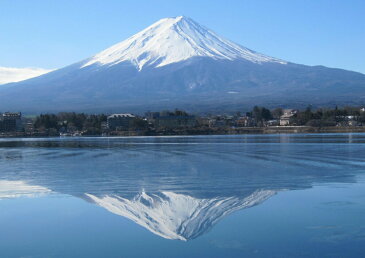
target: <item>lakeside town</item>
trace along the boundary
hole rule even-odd
[[[67,113],[49,114],[43,114],[36,116],[22,116],[21,112],[14,113],[8,112],[0,114],[0,137],[32,137],[65,136],[132,136],[187,135],[232,134],[257,133],[295,133],[328,132],[365,132],[365,107],[349,107],[329,109],[321,109],[313,110],[309,107],[303,110],[277,108],[272,110],[262,107],[255,106],[250,112],[220,115],[193,115],[181,110],[154,112],[146,112],[143,116],[128,113],[104,114]]]

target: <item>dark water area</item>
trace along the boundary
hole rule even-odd
[[[297,134],[218,136],[172,137],[79,138],[0,139],[0,257],[365,257],[365,134]]]

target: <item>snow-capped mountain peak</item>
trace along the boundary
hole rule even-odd
[[[114,65],[126,61],[133,63],[140,71],[145,65],[151,65],[155,67],[159,67],[186,60],[193,57],[209,57],[215,59],[224,59],[228,60],[243,59],[256,63],[269,62],[285,63],[284,61],[266,56],[241,46],[223,38],[189,18],[182,16],[171,18],[165,18],[160,20],[133,36],[103,51],[86,61],[81,67],[85,67],[93,64],[104,65]]]

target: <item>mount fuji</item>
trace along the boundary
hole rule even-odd
[[[117,111],[136,112],[157,109],[183,108],[192,111],[237,110],[255,105],[300,107],[309,105],[360,104],[365,102],[365,74],[320,66],[308,66],[296,64],[261,54],[232,42],[220,36],[187,17],[180,17],[162,19],[131,37],[101,52],[90,58],[35,78],[7,85],[0,89],[0,110],[21,110],[29,112],[78,111],[93,111],[113,112]]]

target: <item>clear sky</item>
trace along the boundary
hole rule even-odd
[[[241,0],[133,0],[0,0],[0,66],[25,67],[59,68],[88,57],[138,32],[161,18],[185,15],[225,37],[244,46],[265,54],[292,62],[310,65],[322,65],[347,69],[365,73],[365,0],[253,0],[249,1]]]

